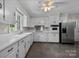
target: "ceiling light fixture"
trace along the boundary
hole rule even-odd
[[[52,0],[45,0],[45,1],[42,5],[41,9],[45,11],[44,12],[50,11],[51,9],[55,7],[54,5],[53,7],[54,1]]]

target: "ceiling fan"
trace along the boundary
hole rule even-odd
[[[41,9],[45,12],[47,12],[56,7],[58,6],[56,5],[63,4],[65,3],[63,2],[56,2],[53,0],[44,0],[44,2],[42,4]]]
[[[50,10],[56,6],[53,5],[54,1],[50,0],[45,0],[43,4],[42,5],[41,9],[45,11],[44,12],[50,11]]]

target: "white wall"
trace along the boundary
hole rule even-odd
[[[29,25],[32,27],[34,27],[34,25],[45,25],[47,27],[51,25],[51,24],[55,24],[58,23],[59,19],[59,13],[55,14],[51,16],[52,15],[45,17],[46,16],[42,17],[31,18],[30,21]]]

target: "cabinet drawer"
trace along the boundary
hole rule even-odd
[[[25,43],[25,39],[23,39],[19,41],[19,46]]]
[[[15,50],[10,54],[5,57],[6,58],[17,58],[18,56],[17,49]]]
[[[17,49],[18,45],[18,43],[16,43],[12,45],[5,49],[1,52],[0,53],[0,59],[2,56],[2,58],[11,53],[16,49]]]

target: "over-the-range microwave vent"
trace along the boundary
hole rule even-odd
[[[52,27],[59,27],[59,25],[49,25]]]

